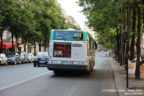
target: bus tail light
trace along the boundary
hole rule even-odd
[[[82,61],[81,63],[83,66],[84,62],[84,61]]]
[[[85,61],[81,61],[81,63],[82,65],[86,65],[86,62]]]

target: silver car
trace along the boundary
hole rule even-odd
[[[5,54],[4,53],[0,53],[0,64],[4,64],[7,65],[7,60],[8,60]]]
[[[17,63],[21,64],[21,60],[19,54],[17,53],[8,53],[6,54],[8,59],[8,64],[17,64]]]
[[[20,54],[21,63],[27,63],[28,61],[27,57],[27,53],[23,52],[18,52],[19,56]]]

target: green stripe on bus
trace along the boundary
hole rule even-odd
[[[83,39],[84,41],[87,40],[87,32],[83,32]]]
[[[50,36],[50,40],[53,40],[54,38],[54,30],[51,30]]]

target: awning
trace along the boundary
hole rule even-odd
[[[5,48],[12,48],[12,41],[8,41],[10,42],[3,42],[2,47]],[[13,46],[16,47],[17,45],[17,43],[15,42],[13,42]],[[0,43],[0,49],[1,47],[1,41]],[[18,46],[21,45],[20,42]]]

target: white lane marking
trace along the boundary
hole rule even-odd
[[[12,84],[1,87],[0,86],[0,91],[2,91],[2,90],[10,88],[21,84],[26,82],[37,78],[47,74],[49,73],[53,73],[50,71],[43,73],[32,77],[21,81],[15,82],[17,83],[12,83]]]

